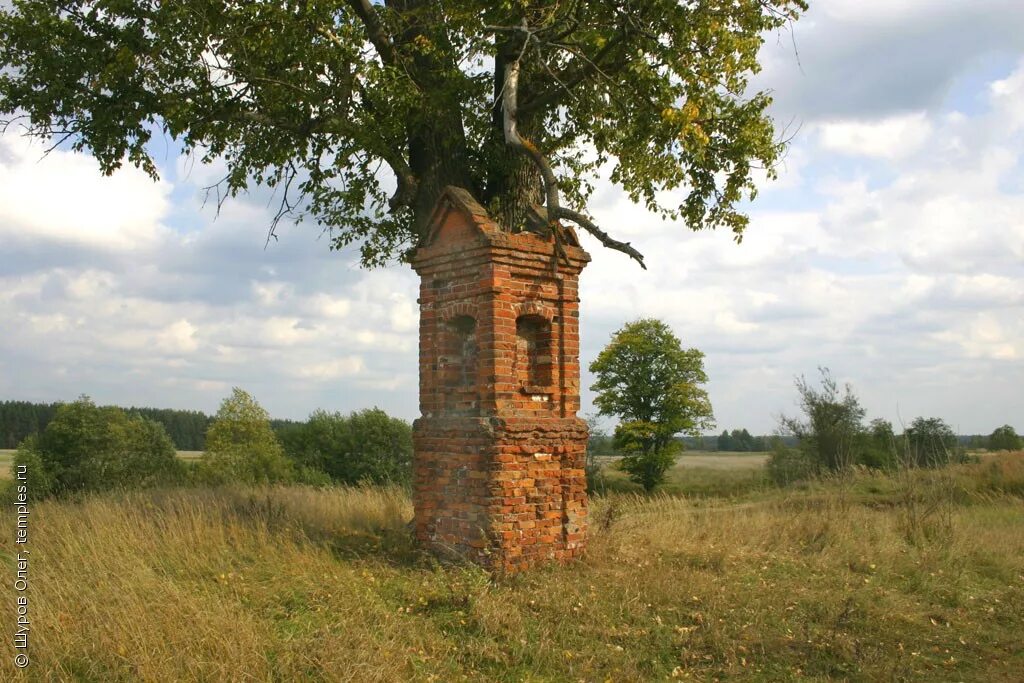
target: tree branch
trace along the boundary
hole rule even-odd
[[[349,5],[363,23],[367,31],[370,40],[385,64],[394,65],[397,61],[397,56],[394,45],[374,7],[369,0],[348,0]]]
[[[517,98],[520,63],[517,58],[506,65],[505,81],[502,92],[503,98],[503,126],[506,143],[528,155],[537,167],[543,180],[546,199],[547,219],[552,223],[560,219],[564,219],[574,222],[598,239],[604,246],[626,254],[638,262],[642,268],[646,269],[642,254],[626,243],[613,239],[584,214],[561,206],[557,179],[548,160],[532,142],[519,134],[517,127]]]
[[[559,102],[565,94],[593,75],[598,74],[608,77],[604,69],[617,71],[625,66],[629,62],[624,60],[602,66],[602,62],[624,41],[626,34],[624,30],[608,41],[605,45],[593,58],[589,58],[580,51],[565,44],[555,44],[556,46],[573,53],[581,63],[574,67],[563,69],[560,75],[555,76],[556,85],[538,94],[522,105],[520,112],[531,112]]]
[[[560,206],[553,218],[569,220],[581,227],[601,242],[603,246],[626,254],[638,262],[641,267],[646,270],[646,266],[644,262],[644,256],[627,242],[622,242],[611,237],[597,226],[591,219],[579,212]]]

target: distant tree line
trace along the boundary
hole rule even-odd
[[[131,407],[124,410],[129,414],[139,416],[162,425],[177,450],[200,451],[205,449],[205,435],[214,418],[200,411],[141,407]],[[53,418],[61,403],[35,403],[24,401],[2,401],[0,405],[0,449],[14,449],[28,436],[42,432]],[[286,419],[270,419],[272,430],[278,432],[303,423]]]
[[[0,405],[0,448],[9,449],[15,448],[28,436],[42,432],[54,417],[62,403],[34,403],[23,401],[2,401]],[[205,433],[213,418],[199,411],[132,407],[124,409],[126,413],[144,418],[162,425],[177,450],[203,450]]]
[[[29,435],[41,432],[53,418],[59,403],[46,404],[21,401],[2,401],[0,405],[0,448],[7,449],[14,449]]]
[[[7,497],[18,484],[19,473],[25,476],[31,497],[64,496],[108,490],[157,486],[298,483],[316,485],[407,484],[411,476],[412,446],[411,425],[376,408],[345,414],[316,410],[307,422],[277,421],[276,432],[266,411],[249,394],[236,387],[213,417],[185,411],[145,411],[97,405],[85,396],[67,404],[55,404],[45,425],[19,442],[4,493]],[[175,412],[204,417],[208,426],[203,435],[203,455],[192,462],[180,459],[164,423],[150,416],[175,417]]]
[[[716,438],[716,446],[718,451],[753,452],[759,452],[767,450],[767,438],[762,436],[755,437],[750,434],[746,428],[740,430],[735,429],[730,432],[725,430]]]

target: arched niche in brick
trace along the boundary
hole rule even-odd
[[[457,414],[475,414],[478,408],[478,350],[477,325],[474,317],[465,313],[457,313],[448,318],[440,327],[438,366],[438,388],[444,393],[444,403],[446,411]]]
[[[525,394],[544,395],[550,394],[553,381],[552,374],[553,357],[551,321],[538,313],[527,313],[516,317],[516,351],[514,363],[515,382]]]

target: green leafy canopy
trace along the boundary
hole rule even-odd
[[[281,216],[311,217],[332,233],[335,247],[359,241],[364,265],[379,264],[407,252],[420,236],[441,189],[450,184],[465,187],[499,216],[513,216],[508,207],[541,197],[539,179],[528,160],[508,149],[501,130],[501,91],[505,66],[520,63],[518,122],[521,130],[550,158],[568,202],[582,208],[600,168],[609,163],[611,177],[633,200],[695,229],[723,226],[740,235],[748,222],[736,204],[756,192],[751,172],[756,165],[772,170],[781,149],[767,113],[768,93],[747,93],[748,77],[758,70],[757,53],[766,33],[794,19],[806,6],[803,0],[620,0],[388,1],[376,4],[365,0],[246,2],[231,0],[16,0],[0,14],[0,112],[32,134],[56,139],[93,155],[105,174],[128,162],[157,175],[149,144],[154,135],[168,135],[207,163],[220,158],[227,164],[223,187],[230,196],[254,184],[277,187]]]

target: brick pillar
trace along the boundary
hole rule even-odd
[[[415,532],[419,542],[439,553],[460,555],[499,573],[512,573],[547,560],[563,560],[578,556],[585,547],[587,504],[584,464],[588,428],[575,414],[579,408],[579,363],[578,276],[590,258],[569,228],[560,229],[565,255],[553,270],[555,243],[550,234],[503,232],[465,190],[447,188],[436,207],[428,238],[414,256],[413,267],[420,276],[420,418],[414,422],[414,486]]]

